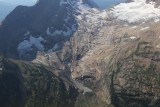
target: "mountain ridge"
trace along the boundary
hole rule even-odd
[[[32,8],[36,8],[34,12],[38,12],[40,7],[42,7],[42,14],[37,13],[39,17],[35,16],[29,20],[31,23],[32,30],[25,30],[14,38],[13,41],[19,37],[22,37],[13,49],[14,50],[20,49],[17,53],[18,60],[12,59],[11,62],[16,63],[17,66],[23,65],[22,72],[24,80],[29,83],[27,86],[33,85],[23,72],[27,72],[27,74],[33,74],[31,77],[36,78],[35,82],[44,80],[44,78],[40,78],[39,73],[41,73],[47,78],[53,75],[57,79],[52,81],[52,83],[59,81],[55,87],[59,87],[61,91],[59,93],[59,89],[52,91],[58,93],[56,98],[50,101],[55,103],[52,105],[48,105],[45,107],[50,107],[55,106],[60,107],[69,106],[64,104],[71,104],[70,106],[77,107],[153,107],[159,107],[159,94],[160,90],[159,81],[159,63],[160,59],[159,30],[159,8],[155,8],[155,3],[138,0],[133,0],[132,2],[122,3],[107,10],[100,10],[87,5],[81,0],[72,1],[72,0],[63,1],[50,0],[45,4],[46,0],[42,0],[35,5],[35,7],[25,9],[30,12],[22,12],[20,7],[17,8],[18,12],[17,15],[21,14],[22,18],[26,13],[30,14]],[[29,94],[28,103],[30,107],[34,107],[37,102],[42,101],[41,97],[35,97],[34,91],[33,94]],[[6,26],[10,26],[11,23],[6,20],[4,23],[0,29],[0,33],[1,39],[4,35],[1,34],[2,30],[8,30]],[[53,14],[50,9],[53,6],[55,1],[57,3]],[[28,56],[35,56],[28,61],[21,61],[18,59],[27,60],[31,57]],[[143,8],[151,11],[138,11]],[[71,89],[67,90],[68,85],[71,85]],[[75,24],[77,25],[76,30],[73,30]],[[42,96],[39,92],[36,96]],[[35,92],[41,91],[35,87],[37,89]],[[49,84],[49,82],[45,79],[46,83]],[[2,49],[8,47],[3,47],[0,45]],[[20,31],[12,31],[16,33]],[[11,63],[7,63],[8,67]],[[33,91],[32,87],[29,91]],[[8,57],[5,51],[4,54]],[[73,99],[69,96],[74,96]],[[48,16],[41,16],[43,14]],[[64,99],[61,97],[65,95]],[[43,21],[44,18],[47,21]],[[13,55],[13,52],[9,53]],[[14,72],[19,70],[13,70]],[[35,101],[31,101],[35,98]],[[45,104],[49,104],[46,101]],[[27,106],[25,103],[23,106]],[[15,10],[12,14],[14,15]],[[10,51],[11,46],[8,50]],[[11,16],[11,21],[13,20]],[[9,72],[10,70],[5,71]],[[68,96],[69,100],[67,100]],[[156,14],[149,14],[154,13]]]

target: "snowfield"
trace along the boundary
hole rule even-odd
[[[133,2],[127,3],[121,3],[118,5],[117,5],[114,7],[113,8],[111,12],[114,16],[115,17],[117,17],[117,19],[125,21],[128,21],[130,23],[143,21],[147,21],[151,19],[156,19],[160,18],[160,7],[156,8],[154,7],[155,3],[153,2],[151,2],[147,4],[146,1],[147,0],[134,0]]]
[[[18,47],[18,51],[20,56],[27,53],[29,50],[33,50],[32,49],[33,44],[38,50],[43,51],[44,49],[44,47],[42,43],[40,43],[44,40],[41,36],[37,38],[36,38],[31,35],[30,36],[29,40],[25,40],[20,43],[19,43]],[[27,31],[26,35],[28,33]]]

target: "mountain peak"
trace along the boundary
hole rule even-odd
[[[77,107],[150,107],[159,107],[160,95],[160,41],[159,31],[160,25],[160,8],[156,8],[157,1],[134,0],[130,0],[126,3],[121,3],[107,10],[101,10],[93,7],[83,0],[41,0],[35,5],[30,7],[24,6],[19,6],[13,11],[7,17],[0,28],[0,52],[2,51],[5,55],[4,57],[0,54],[0,106],[5,107]]]

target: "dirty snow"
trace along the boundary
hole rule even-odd
[[[134,27],[130,27],[133,29],[137,28],[137,26],[132,26]]]
[[[151,28],[147,26],[147,27],[142,28],[141,30],[145,30]]]

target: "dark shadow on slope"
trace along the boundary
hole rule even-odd
[[[70,80],[66,80],[64,81],[62,77],[58,77],[45,67],[41,65],[38,65],[24,62],[20,61],[10,60],[3,57],[0,52],[0,69],[1,67],[0,71],[0,107],[49,107],[53,106],[58,107],[75,107],[75,105],[76,99],[78,95],[78,91],[74,86],[74,84],[71,84]]]
[[[46,51],[45,52],[49,49],[51,49],[54,45],[58,43],[61,47],[59,48],[62,48],[64,42],[68,40],[74,33],[73,31],[69,36],[65,36],[61,34],[56,36],[51,36],[47,35],[47,31],[45,31],[49,28],[54,28],[50,30],[57,31],[55,30],[63,31],[67,31],[68,27],[70,30],[74,24],[76,29],[78,29],[78,24],[73,15],[79,13],[75,13],[75,12],[71,6],[67,5],[60,6],[60,0],[40,0],[36,5],[31,7],[23,6],[19,6],[12,11],[5,19],[0,27],[0,51],[6,53],[8,57],[16,59],[19,59],[19,54],[17,51],[18,46],[22,41],[27,40],[32,36],[35,38],[42,37],[44,41],[41,41],[41,44],[43,44],[45,49],[42,51]],[[32,51],[24,54],[30,54],[29,57],[23,58],[22,56],[22,59],[28,60],[32,60],[35,58],[38,49],[33,44],[32,49]],[[28,32],[30,32],[30,35],[23,36]],[[65,19],[68,18],[67,22],[66,23]]]

